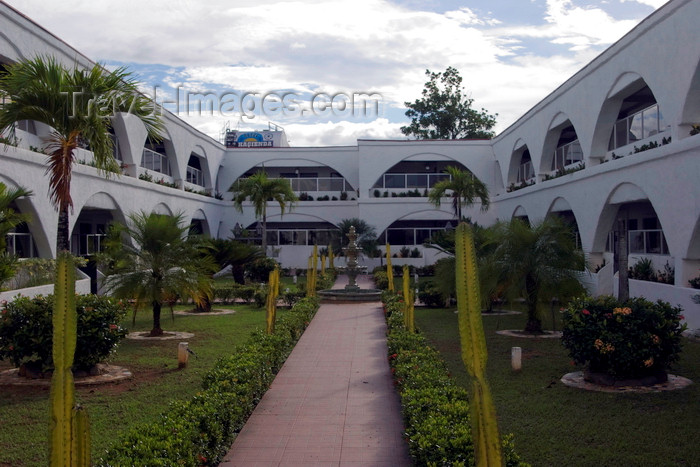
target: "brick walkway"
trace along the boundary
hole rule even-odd
[[[348,466],[402,467],[411,465],[406,443],[402,438],[403,427],[398,397],[393,388],[387,357],[384,320],[381,306],[377,302],[353,304],[323,304],[267,392],[242,430],[220,465],[245,467],[298,466]],[[371,287],[366,276],[357,280],[361,287]],[[336,285],[342,287],[348,280],[341,275]]]

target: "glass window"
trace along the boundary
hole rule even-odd
[[[644,240],[644,231],[629,231],[629,253],[645,253]]]
[[[385,188],[405,188],[405,174],[385,174],[384,176]]]
[[[279,244],[278,239],[278,231],[276,230],[267,230],[266,234],[267,240],[267,244],[270,245],[277,245]]]
[[[419,245],[424,243],[431,238],[431,229],[416,229],[415,232],[415,244]]]
[[[333,231],[327,230],[313,230],[309,232],[309,245],[317,244],[321,246],[330,244],[333,237]]]
[[[641,113],[633,115],[629,122],[629,142],[637,141],[638,140],[643,139],[643,122]]]
[[[279,230],[279,245],[306,245],[307,232],[302,230]]]
[[[645,232],[646,249],[646,253],[655,254],[662,254],[661,241],[661,231],[655,230]]]
[[[414,245],[414,229],[387,229],[387,241],[392,245]]]
[[[427,188],[427,174],[407,174],[407,188]]]
[[[659,106],[655,105],[643,111],[642,116],[643,122],[644,138],[657,134],[660,130],[659,125],[658,111],[658,107]]]

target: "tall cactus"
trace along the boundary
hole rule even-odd
[[[473,439],[477,466],[502,467],[502,459],[496,413],[485,373],[487,358],[487,352],[481,313],[480,288],[472,228],[465,223],[460,223],[456,230],[455,242],[456,252],[456,283],[459,327],[462,350],[462,358],[472,380],[471,414]]]
[[[415,332],[415,326],[413,317],[414,311],[414,304],[415,296],[410,284],[410,274],[408,265],[403,265],[403,280],[402,287],[403,285],[404,308],[404,324],[407,330],[412,333]]]
[[[391,293],[395,291],[394,284],[394,280],[393,269],[391,261],[391,255],[390,244],[386,242],[386,255],[387,267],[388,289]]]
[[[322,277],[325,273],[326,267],[326,257],[325,255],[321,255],[320,259],[321,263],[321,273]]]
[[[54,367],[51,384],[50,403],[51,426],[50,431],[50,466],[90,466],[89,423],[84,409],[75,406],[75,391],[72,370],[77,338],[77,319],[75,289],[75,267],[72,259],[68,253],[60,253],[57,259],[53,317],[53,341],[52,352]]]
[[[269,272],[266,315],[266,323],[267,325],[266,330],[267,334],[272,334],[274,333],[276,318],[276,308],[279,291],[279,269],[276,268]]]
[[[314,297],[315,288],[312,283],[313,281],[312,264],[312,256],[309,256],[308,261],[306,279],[306,297]]]
[[[333,250],[331,245],[329,245],[328,248],[328,265],[329,269],[334,269],[334,255]]]

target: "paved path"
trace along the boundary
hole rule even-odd
[[[271,386],[238,436],[220,466],[260,467],[281,466],[285,467],[342,466],[402,467],[411,465],[406,443],[402,438],[403,427],[398,396],[394,391],[388,363],[383,313],[379,302],[354,304],[323,304],[287,360]],[[363,287],[370,287],[367,277],[360,277],[357,282]],[[336,285],[342,287],[348,280],[341,275]]]

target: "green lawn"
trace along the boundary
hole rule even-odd
[[[236,345],[246,340],[254,329],[265,328],[265,310],[245,305],[235,305],[236,314],[216,316],[177,316],[171,321],[169,310],[164,311],[162,326],[165,331],[185,331],[195,333],[195,337],[186,340],[198,357],[190,356],[188,367],[180,371],[177,367],[177,340],[147,342],[125,339],[110,360],[113,364],[127,367],[134,373],[134,379],[120,383],[78,388],[78,401],[88,409],[91,421],[93,459],[97,459],[105,449],[129,427],[136,423],[154,420],[174,399],[187,400],[199,390],[203,376],[220,356],[228,355]],[[0,466],[47,466],[48,436],[48,388],[23,388],[0,386]],[[136,325],[132,326],[130,316],[125,324],[131,330],[147,330],[151,328],[150,312],[141,312],[137,317]],[[1,369],[9,368],[6,363],[0,362]]]
[[[573,367],[565,349],[558,339],[533,339],[506,337],[495,334],[496,329],[523,329],[525,321],[524,315],[484,317],[484,324],[489,354],[488,375],[497,410],[501,433],[514,433],[517,453],[534,466],[700,466],[700,451],[697,447],[700,422],[700,343],[686,340],[681,360],[671,372],[689,378],[696,383],[683,390],[652,394],[612,394],[586,391],[566,387],[560,381],[561,375],[578,369]],[[461,361],[456,315],[453,309],[417,309],[415,315],[417,326],[444,356],[451,371],[458,383],[468,387],[468,376]],[[509,366],[512,346],[523,348],[523,371],[515,374]],[[545,320],[545,326],[551,328],[550,317]]]

